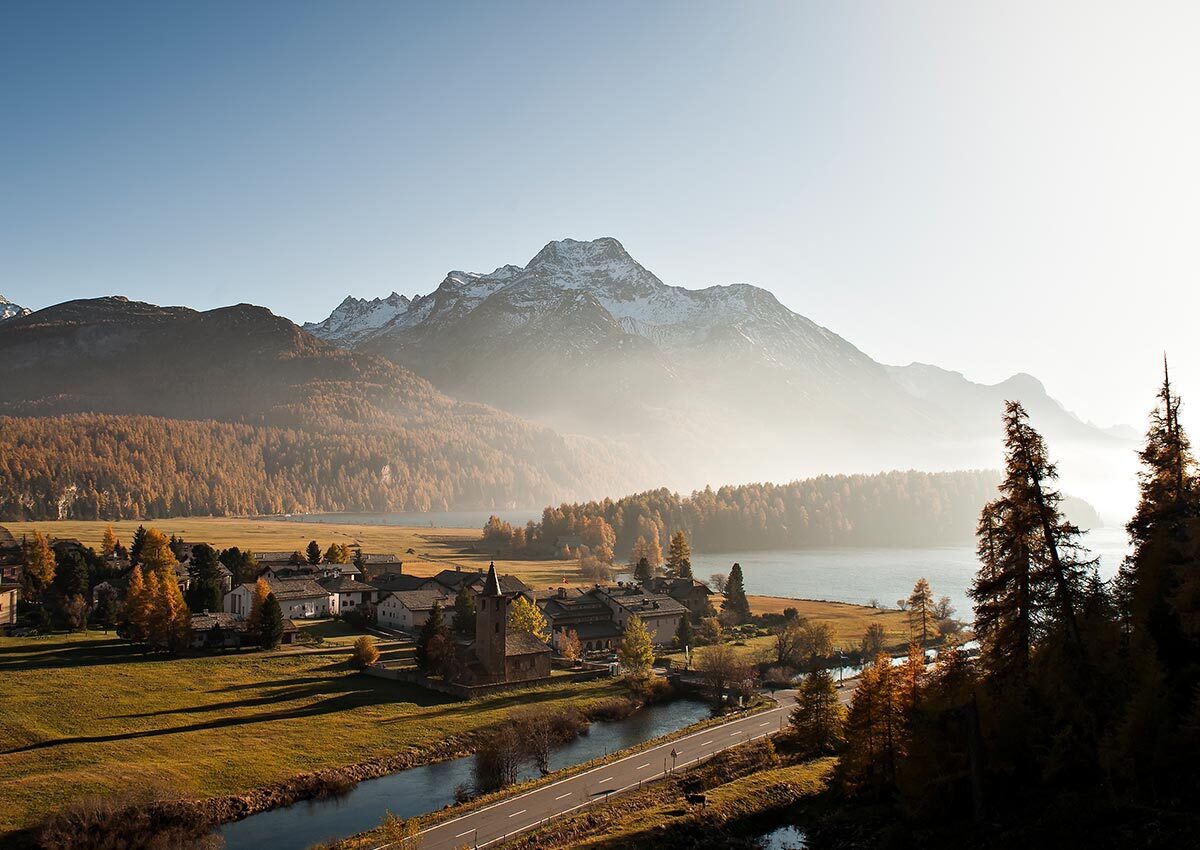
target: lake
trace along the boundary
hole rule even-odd
[[[728,553],[692,553],[693,573],[703,580],[717,572],[727,574],[734,560],[742,565],[746,589],[748,594],[828,600],[865,605],[876,599],[881,605],[893,606],[901,598],[907,599],[916,581],[922,577],[928,579],[935,597],[949,596],[960,618],[971,619],[972,606],[966,592],[979,568],[974,548],[966,545],[924,548],[836,548]],[[1112,578],[1129,548],[1123,528],[1113,527],[1094,530],[1085,536],[1085,543],[1099,559],[1102,578]]]

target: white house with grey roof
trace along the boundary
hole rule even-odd
[[[443,609],[443,616],[448,626],[452,625],[454,620],[453,597],[441,590],[404,590],[384,593],[376,607],[377,624],[382,627],[416,634],[425,625],[435,602]]]

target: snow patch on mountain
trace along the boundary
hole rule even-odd
[[[20,306],[10,301],[2,295],[0,295],[0,321],[30,314],[32,310]]]
[[[347,296],[324,321],[317,323],[307,323],[302,327],[315,335],[344,346],[350,346],[365,336],[382,327],[409,308],[411,301],[406,297],[393,292],[387,297],[368,300]]]

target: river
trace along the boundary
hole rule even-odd
[[[217,834],[224,839],[226,850],[304,850],[312,845],[349,836],[378,826],[387,812],[405,819],[440,809],[455,802],[455,789],[461,785],[470,785],[473,779],[473,757],[467,757],[414,768],[363,782],[344,796],[325,800],[300,802],[288,807],[267,811],[221,827]],[[650,706],[622,720],[593,722],[587,734],[553,752],[550,759],[551,770],[560,770],[670,733],[710,716],[707,704],[691,700],[679,700],[665,704]],[[522,781],[539,775],[532,768],[521,775]]]

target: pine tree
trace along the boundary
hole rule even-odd
[[[691,647],[695,645],[695,637],[688,612],[685,611],[681,617],[675,638],[679,648]]]
[[[930,632],[935,616],[934,611],[935,605],[932,592],[928,581],[923,577],[918,580],[908,600],[908,615],[910,632],[914,638],[918,635],[922,646],[928,642]]]
[[[54,585],[59,594],[63,597],[82,596],[86,597],[90,595],[90,572],[87,562],[79,552],[67,549],[61,557],[57,557],[56,561]]]
[[[726,583],[722,611],[727,613],[739,623],[747,621],[750,617],[750,607],[745,593],[742,569],[739,563],[734,562]]]
[[[456,634],[463,637],[469,637],[475,635],[477,612],[473,594],[464,584],[457,592],[453,606],[454,616],[453,629]]]
[[[269,649],[277,648],[280,644],[283,632],[283,617],[281,607],[274,594],[270,593],[262,605],[261,620],[262,646]]]
[[[651,635],[640,618],[631,615],[625,625],[618,653],[618,659],[627,676],[632,679],[643,679],[648,675],[653,663],[654,655]]]
[[[515,631],[525,632],[544,642],[549,641],[549,628],[546,618],[535,604],[523,596],[518,596],[509,607],[508,616],[508,627]]]
[[[114,555],[119,544],[118,540],[111,525],[108,525],[105,530],[102,541],[101,554],[106,559]]]
[[[795,708],[792,712],[790,718],[801,753],[804,757],[817,757],[834,753],[844,740],[843,735],[846,713],[839,699],[836,684],[831,673],[826,670],[819,670],[805,677],[797,691]]]
[[[690,556],[690,548],[684,532],[680,530],[673,535],[669,544],[666,566],[666,571],[669,576],[680,578],[693,578]]]
[[[653,577],[653,571],[647,558],[641,557],[637,560],[634,572],[634,577],[637,582],[643,585],[647,584]]]
[[[130,554],[131,562],[136,565],[141,563],[141,552],[144,544],[147,531],[144,526],[139,525],[134,534],[130,548]]]
[[[222,610],[223,593],[222,580],[219,570],[220,564],[216,550],[207,544],[202,543],[193,547],[188,563],[189,585],[186,598],[190,610],[198,613],[204,611],[216,612]]]
[[[425,623],[418,636],[415,649],[415,661],[418,669],[427,675],[433,674],[441,664],[443,659],[439,657],[438,645],[449,640],[449,633],[444,621],[440,604],[435,600]]]
[[[316,540],[311,540],[307,546],[305,554],[307,563],[314,566],[321,564],[322,552],[319,545]]]

